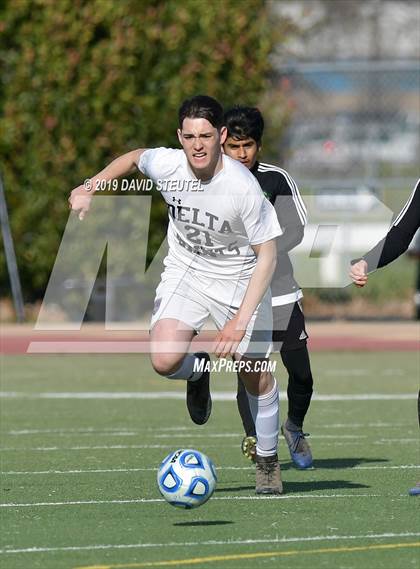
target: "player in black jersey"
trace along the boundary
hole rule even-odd
[[[393,261],[406,251],[416,232],[420,225],[420,179],[419,179],[409,199],[401,211],[396,218],[387,234],[380,242],[361,258],[353,261],[350,273],[350,277],[357,286],[364,286],[368,279],[368,273],[385,266]]]
[[[306,209],[295,182],[287,172],[280,168],[257,160],[258,153],[261,148],[264,120],[259,110],[255,108],[237,106],[226,112],[224,121],[228,132],[226,141],[223,147],[226,154],[244,164],[256,177],[264,193],[275,208],[283,233],[277,240],[277,267],[271,283],[273,312],[273,341],[288,372],[288,416],[281,428],[287,442],[293,463],[299,468],[303,469],[312,467],[312,454],[303,432],[303,423],[310,404],[313,388],[313,382],[308,351],[304,317],[300,303],[302,292],[293,275],[293,269],[288,252],[302,241],[306,220]],[[242,443],[242,452],[253,460],[255,452],[255,425],[250,412],[248,400],[244,386],[238,374],[237,403],[246,435]]]
[[[420,227],[420,179],[419,179],[410,197],[394,221],[386,236],[374,247],[360,259],[352,261],[350,276],[356,286],[363,287],[367,282],[369,273],[390,263],[396,259],[407,250],[416,232]],[[408,492],[412,495],[420,495],[420,481]],[[420,390],[418,396],[418,418],[420,427]]]

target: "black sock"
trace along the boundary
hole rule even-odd
[[[420,389],[418,395],[417,408],[418,414],[419,428],[420,426]]]
[[[246,390],[244,385],[238,373],[237,375],[238,379],[237,396],[237,404],[243,425],[244,430],[247,436],[256,436],[255,425],[250,411],[249,402]]]
[[[308,351],[306,345],[300,348],[292,350],[282,351],[280,353],[283,362],[289,374],[289,378],[287,391],[288,397],[288,417],[298,428],[302,428],[304,419],[309,407],[313,391],[313,380],[311,371]]]

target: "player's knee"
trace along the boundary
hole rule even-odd
[[[179,366],[179,362],[178,358],[174,358],[175,354],[153,354],[151,358],[151,362],[154,369],[159,375],[163,376],[167,376],[173,373],[177,370]]]
[[[244,373],[241,377],[246,386],[246,390],[252,395],[256,396],[263,395],[269,392],[274,388],[275,382],[274,378],[270,372],[263,371],[265,372],[253,373]]]
[[[274,377],[271,373],[272,372],[263,371],[260,375],[259,382],[259,386],[260,394],[265,394],[271,391],[272,391],[276,384],[276,381]]]
[[[281,356],[289,375],[289,382],[291,382],[298,387],[301,387],[307,390],[313,388],[313,378],[312,376],[309,358],[306,346],[304,348],[282,352]]]
[[[306,370],[300,370],[300,373],[294,375],[294,379],[295,385],[303,387],[307,390],[312,390],[313,388],[313,378],[310,370],[308,369],[304,369]]]

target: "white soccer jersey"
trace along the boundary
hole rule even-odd
[[[158,187],[167,188],[162,194],[168,206],[169,221],[168,234],[169,253],[165,260],[165,266],[175,265],[182,266],[186,269],[197,269],[201,274],[220,279],[229,279],[250,278],[256,263],[256,257],[250,245],[257,245],[279,236],[282,232],[273,207],[263,194],[258,182],[248,169],[235,160],[223,155],[223,168],[208,182],[201,182],[201,191],[186,191],[185,188],[193,189],[192,182],[197,180],[189,167],[184,151],[179,149],[158,148],[147,150],[141,155],[138,166],[145,175],[153,180]],[[176,190],[169,190],[170,185],[166,181],[178,182]]]

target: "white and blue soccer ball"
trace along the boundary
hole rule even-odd
[[[209,500],[215,490],[217,481],[216,471],[212,461],[204,454],[196,450],[190,449],[180,449],[170,453],[162,462],[157,473],[157,480],[159,491],[168,503],[174,506],[186,509],[191,509],[200,506]]]

